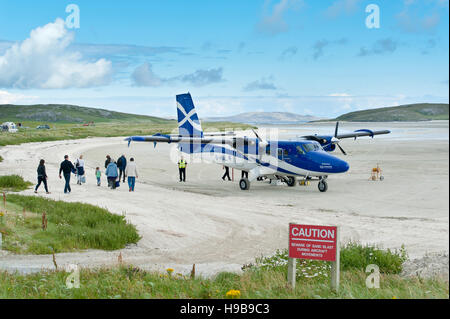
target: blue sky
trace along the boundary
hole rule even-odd
[[[201,117],[230,115],[247,111],[283,111],[331,117],[354,110],[419,102],[448,102],[449,34],[448,0],[344,0],[314,1],[310,0],[182,1],[38,1],[0,1],[0,103],[30,104],[41,103],[62,103],[98,107],[128,112],[161,116],[175,116],[175,94],[191,91]],[[366,28],[366,7],[370,4],[378,5],[380,12],[380,28]],[[80,28],[69,28],[65,23],[67,17],[66,8],[68,4],[77,4],[80,15]]]

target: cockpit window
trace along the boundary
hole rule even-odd
[[[298,153],[302,155],[305,154],[304,150],[300,147],[302,146],[297,146],[296,148]]]
[[[314,143],[305,143],[307,144],[303,144],[303,149],[305,150],[306,154],[307,152],[316,151],[320,149],[320,146],[318,144]]]

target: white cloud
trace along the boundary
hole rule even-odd
[[[303,0],[281,0],[273,6],[273,11],[268,15],[264,16],[257,26],[257,30],[262,33],[270,35],[275,35],[279,33],[285,32],[288,30],[288,26],[284,19],[285,13],[290,9],[298,10],[303,4]],[[270,1],[265,3],[267,7]]]
[[[77,88],[98,86],[106,84],[110,81],[112,70],[111,62],[104,59],[100,59],[94,62],[84,61],[80,52],[73,52],[67,49],[74,39],[74,34],[67,30],[62,19],[58,18],[54,22],[32,30],[29,37],[22,42],[13,44],[0,58],[0,87],[5,87],[27,89],[31,88],[54,89],[77,87]]]
[[[348,15],[353,13],[357,10],[360,0],[337,0],[333,2],[331,6],[327,8],[325,13],[327,17],[331,18],[335,18],[343,14],[344,14]]]
[[[161,85],[162,79],[154,73],[152,69],[152,65],[149,63],[144,63],[136,68],[132,74],[132,79],[137,86],[138,86],[156,87]]]
[[[32,96],[28,96],[20,94],[11,93],[3,90],[0,90],[0,104],[12,104],[16,103],[20,101],[29,101],[37,98],[38,97]]]
[[[345,93],[331,93],[333,94],[329,94],[328,96],[333,97],[351,97],[352,95]]]

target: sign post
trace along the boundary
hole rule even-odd
[[[339,247],[339,228],[335,226],[305,225],[290,223],[289,226],[289,243],[288,282],[295,289],[296,277],[296,259],[304,259],[330,261],[332,262],[331,286],[333,290],[338,291],[339,287],[340,267],[340,261],[339,256],[340,252]]]

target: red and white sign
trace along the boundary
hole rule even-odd
[[[331,261],[336,261],[337,226],[321,226],[289,224],[289,257],[292,258],[307,259]]]

